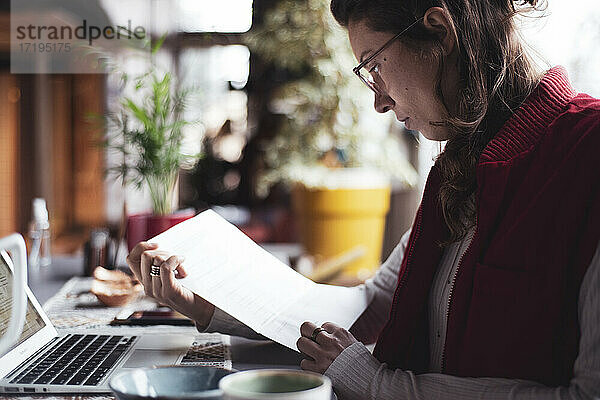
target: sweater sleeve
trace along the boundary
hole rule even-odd
[[[202,327],[196,323],[196,326],[199,332],[204,333],[210,333],[215,332],[235,336],[239,336],[251,339],[267,340],[268,338],[258,333],[229,314],[219,308],[215,307],[214,313],[207,327]]]
[[[380,332],[388,320],[394,293],[397,285],[399,271],[408,242],[411,230],[409,229],[402,237],[400,241],[388,258],[380,267],[373,278],[367,280],[363,285],[368,298],[372,298],[367,308],[350,329],[350,332],[360,341],[367,344],[374,343],[377,339]]]
[[[416,375],[409,371],[392,370],[375,358],[362,343],[356,343],[348,347],[339,355],[324,373],[332,379],[339,400],[368,399],[384,400],[389,399],[427,399],[466,400],[473,399],[550,400],[600,399],[600,290],[600,242],[582,283],[579,295],[579,317],[581,332],[579,353],[574,365],[574,375],[569,386],[557,387],[547,387],[538,383],[520,380],[493,378],[466,378],[430,373]]]

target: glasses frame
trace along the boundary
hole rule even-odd
[[[360,80],[376,94],[380,95],[381,91],[368,79],[361,74],[360,70],[378,56],[386,49],[396,40],[418,23],[422,20],[418,19],[405,29],[400,32],[390,39],[385,43],[376,51],[353,68],[353,73],[357,75]]]

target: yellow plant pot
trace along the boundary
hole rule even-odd
[[[360,246],[364,247],[365,252],[363,256],[350,263],[344,270],[346,274],[362,279],[370,277],[380,264],[381,253],[385,226],[385,217],[389,209],[390,201],[390,187],[362,189],[321,189],[311,189],[298,185],[292,192],[292,200],[294,211],[297,217],[300,236],[302,243],[309,254],[325,259],[337,256]]]

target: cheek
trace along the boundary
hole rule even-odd
[[[387,92],[396,104],[396,108],[401,114],[405,114],[414,119],[418,119],[426,123],[429,121],[439,121],[443,107],[436,94],[435,85],[435,75],[423,64],[422,60],[417,60],[410,58],[405,60],[401,67],[395,68],[391,67],[382,71],[382,78],[386,84]]]
[[[394,101],[397,105],[402,106],[410,103],[411,97],[415,92],[414,88],[409,83],[411,79],[408,78],[399,71],[395,71],[386,71],[387,73],[382,72],[381,76],[385,84],[385,89],[387,93]]]
[[[382,71],[382,77],[386,83],[387,92],[398,106],[404,107],[421,103],[426,94],[423,86],[422,78],[411,71],[402,69],[391,69],[387,71]],[[409,111],[404,109],[401,111]]]
[[[411,103],[417,103],[421,105],[430,105],[436,101],[435,89],[436,83],[435,74],[430,70],[432,66],[426,65],[422,58],[414,57],[410,57],[404,69],[398,69],[396,76],[399,78],[394,88],[395,95],[405,99]]]
[[[426,103],[423,92],[420,88],[407,84],[399,84],[400,85],[390,87],[390,96],[396,104],[399,111],[413,118],[422,117],[424,113],[423,107]]]
[[[411,86],[403,85],[396,92],[399,94],[396,96],[402,98],[406,106],[409,107],[406,111],[413,113],[413,118],[425,119],[429,121],[439,120],[443,114],[443,106],[435,92],[429,85],[421,86]]]

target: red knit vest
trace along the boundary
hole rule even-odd
[[[559,67],[549,71],[536,89],[483,150],[477,168],[477,218],[474,238],[460,261],[450,301],[443,359],[443,373],[457,376],[521,378],[555,386],[566,384],[573,375],[573,364],[578,353],[579,331],[577,308],[580,285],[600,239],[600,170],[598,166],[600,143],[600,101],[585,95],[577,95],[569,84],[565,71]],[[429,360],[428,301],[433,279],[443,253],[438,244],[446,235],[438,199],[440,180],[438,168],[434,166],[430,172],[400,271],[389,320],[379,337],[374,355],[392,368],[400,368],[418,373],[427,372]]]

